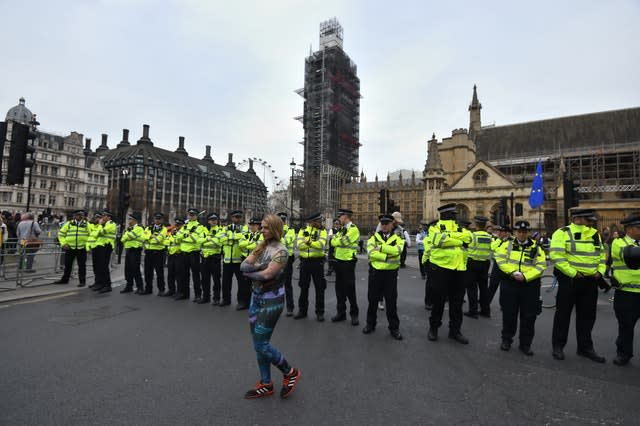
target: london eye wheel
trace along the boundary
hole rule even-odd
[[[244,159],[237,165],[237,169],[245,172],[249,170],[250,164],[250,159],[253,163],[253,168],[256,174],[262,181],[271,195],[277,191],[284,189],[284,185],[281,179],[277,175],[275,170],[267,161],[256,157],[252,158]]]

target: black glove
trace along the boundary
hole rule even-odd
[[[466,249],[466,247],[467,249],[469,245],[468,243],[464,243],[463,241],[462,247]]]
[[[396,240],[394,240],[390,243],[388,244],[391,246],[395,246],[396,244]]]
[[[309,232],[308,231],[304,231],[303,235],[304,237],[308,237],[309,236]]]
[[[608,284],[605,279],[601,277],[598,281],[597,285],[602,291],[603,289],[605,293],[609,291],[611,289],[611,285]]]

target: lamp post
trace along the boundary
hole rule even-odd
[[[291,193],[290,198],[290,208],[291,216],[290,225],[292,226],[294,222],[293,207],[294,184],[294,173],[296,165],[293,156],[290,164],[291,170],[291,178],[290,189]]]
[[[123,168],[121,171],[121,176],[119,188],[119,206],[121,222],[120,228],[119,237],[123,234],[126,224],[126,213],[128,209],[129,192],[128,177],[129,172],[128,168]],[[121,259],[123,248],[120,238],[117,238],[117,242],[118,264],[121,264]]]

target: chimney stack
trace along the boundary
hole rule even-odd
[[[147,124],[143,124],[143,135],[137,142],[138,145],[145,144],[153,145],[153,144],[149,137],[149,127],[151,127]]]
[[[84,155],[89,155],[92,153],[91,148],[91,138],[85,138],[85,147],[83,151]]]
[[[188,156],[188,152],[185,150],[184,145],[184,140],[185,140],[184,136],[179,136],[179,145],[177,149],[174,151],[177,153],[184,154],[182,155]]]
[[[228,155],[228,162],[225,167],[227,167],[235,169],[235,164],[233,161],[233,155],[234,154],[230,153]]]
[[[105,151],[109,149],[107,145],[107,141],[108,135],[106,134],[102,134],[102,142],[100,146],[96,149],[96,154],[100,152]]]
[[[249,161],[249,170],[248,168],[247,173],[254,174],[254,175],[256,174],[254,169],[253,168],[253,159],[250,158],[248,161]]]
[[[212,163],[214,162],[211,156],[211,147],[210,145],[206,145],[205,147],[206,153],[204,157],[203,158],[204,161],[212,162]]]
[[[123,147],[130,146],[129,137],[129,130],[127,129],[123,129],[123,133],[122,140],[117,146],[117,148]],[[103,139],[105,136],[107,135],[103,135]]]

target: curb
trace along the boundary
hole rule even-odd
[[[25,287],[0,293],[0,305],[2,304],[43,297],[66,295],[90,289],[87,287],[61,288],[59,291],[51,291],[52,288],[59,287],[55,284],[49,284],[36,287]],[[124,282],[124,277],[119,277],[112,281],[112,287],[120,287]],[[25,294],[20,294],[23,290],[40,288],[40,291],[34,291],[33,293]],[[6,294],[6,299],[2,296]]]

